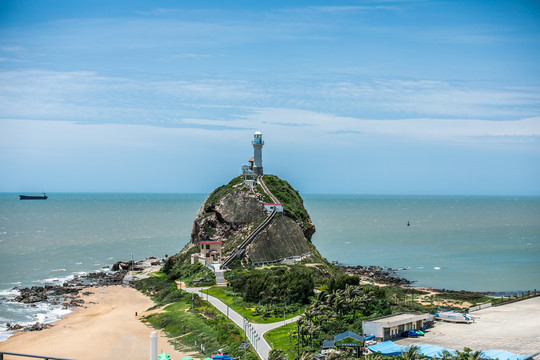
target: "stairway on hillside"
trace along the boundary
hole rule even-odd
[[[226,286],[227,284],[224,277],[224,271],[222,270],[216,270],[215,273],[216,281],[216,285],[219,286]]]
[[[255,229],[241,245],[234,249],[230,256],[225,260],[221,267],[221,268],[225,268],[229,265],[238,257],[243,255],[246,247],[255,239],[260,232],[261,232],[269,225],[276,214],[275,209],[264,221],[264,222]],[[263,176],[259,176],[257,180],[267,195],[276,203],[278,203],[277,198],[271,193],[262,180]]]

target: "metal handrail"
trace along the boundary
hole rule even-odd
[[[275,216],[277,212],[274,210],[248,237],[241,245],[234,249],[230,256],[226,259],[222,265],[222,269],[223,268],[227,267],[238,255],[242,253],[249,244],[267,227]]]
[[[275,209],[241,244],[241,245],[234,249],[227,259],[222,263],[222,268],[226,268],[237,256],[242,254],[245,249],[259,234],[263,230],[267,227],[275,216],[277,212]],[[258,181],[261,186],[266,194],[277,204],[278,200],[269,190],[265,184],[262,180],[263,176],[258,176]]]
[[[48,356],[39,355],[25,354],[9,352],[4,351],[0,351],[0,360],[4,360],[4,355],[10,355],[17,356],[34,358],[38,358],[46,360],[74,360],[76,359],[71,359],[63,358]]]

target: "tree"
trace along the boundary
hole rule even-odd
[[[462,360],[476,360],[480,359],[481,355],[481,351],[474,351],[467,347],[462,351],[456,351],[457,355],[457,359]]]
[[[419,348],[415,346],[411,346],[408,351],[402,354],[403,360],[417,360],[421,358],[421,356],[418,351],[419,349]]]
[[[283,360],[287,359],[286,353],[283,350],[279,349],[274,349],[270,351],[268,360]]]

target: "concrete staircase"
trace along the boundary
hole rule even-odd
[[[245,248],[268,226],[276,215],[276,211],[273,211],[248,237],[241,245],[234,249],[227,259],[224,262],[220,268],[225,268],[233,262],[236,258],[242,258],[245,252]],[[261,186],[267,195],[271,198],[274,203],[279,203],[278,199],[271,193],[265,184],[263,180],[263,176],[258,176],[257,181]]]
[[[217,286],[227,286],[227,284],[224,277],[224,270],[216,270],[215,272],[216,282]]]
[[[241,245],[234,249],[230,256],[226,259],[222,265],[222,268],[225,268],[233,262],[236,258],[240,258],[244,255],[245,249],[271,222],[277,213],[278,212],[274,211],[264,220],[264,222],[259,225],[248,237]]]

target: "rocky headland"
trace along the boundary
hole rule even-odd
[[[269,216],[269,212],[265,209],[265,203],[275,203],[270,194],[259,184],[253,188],[246,186],[241,177],[233,178],[227,185],[220,186],[212,192],[200,208],[193,223],[190,242],[184,252],[197,252],[200,241],[222,241],[222,259],[226,258],[236,248]],[[266,228],[246,247],[241,260],[243,264],[273,262],[308,254],[316,250],[311,243],[311,238],[315,231],[315,227],[303,205],[303,201],[297,192],[285,181],[273,175],[265,175],[263,180],[269,190],[283,205],[283,212],[277,214]]]

